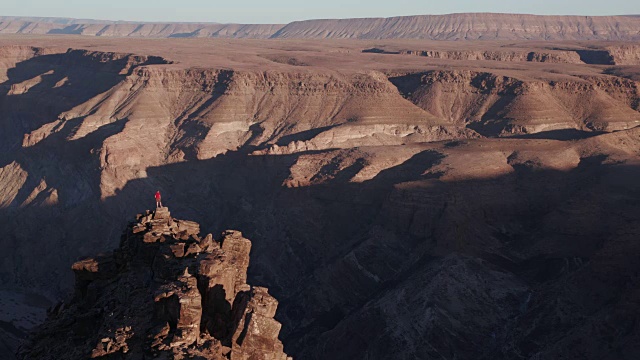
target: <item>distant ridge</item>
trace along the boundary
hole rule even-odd
[[[35,17],[13,16],[0,16],[0,22],[9,22],[13,21],[26,22],[31,22],[49,24],[74,25],[75,24],[168,24],[168,22],[148,21],[139,21],[117,20],[91,19],[82,19],[59,17]],[[221,24],[217,22],[174,22],[177,24]]]
[[[602,16],[559,16],[483,13],[462,13],[460,14],[407,16],[384,18],[331,19],[297,21],[287,24],[232,24],[202,23],[138,22],[59,18],[15,17],[10,16],[0,17],[0,34],[57,34],[122,37],[187,37],[276,39],[281,38],[316,39],[397,39],[464,40],[607,40],[630,41],[640,40],[640,15]]]
[[[461,14],[408,16],[399,17],[332,20],[315,20],[292,22],[281,29],[273,36],[279,38],[330,38],[385,39],[394,38],[444,40],[636,40],[640,39],[640,19],[632,16],[607,16],[599,17],[577,16],[552,16],[482,13],[465,13]]]
[[[243,24],[195,23],[183,22],[137,22],[65,18],[21,17],[6,16],[0,18],[0,34],[53,35],[77,35],[111,37],[127,37],[178,38],[200,37],[219,38],[254,38],[263,39],[271,36],[284,25],[265,24],[263,25]]]

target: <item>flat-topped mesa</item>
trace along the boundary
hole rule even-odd
[[[201,237],[199,223],[171,218],[168,208],[163,207],[137,215],[135,222],[130,223],[122,237],[120,247],[113,252],[78,261],[71,267],[76,275],[76,294],[69,303],[57,306],[19,355],[26,360],[46,357],[59,359],[100,358],[111,355],[134,359],[150,356],[167,357],[178,359],[197,357],[216,359],[256,359],[289,360],[278,337],[282,325],[274,319],[278,302],[262,287],[252,287],[246,283],[251,242],[239,232],[230,230],[223,232],[219,242],[211,234]]]

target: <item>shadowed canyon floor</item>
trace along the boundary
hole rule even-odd
[[[638,238],[640,234],[640,74],[637,45],[630,43],[533,42],[529,43],[485,42],[459,43],[419,41],[280,41],[177,39],[171,40],[9,36],[0,38],[0,241],[4,250],[0,270],[4,303],[17,296],[47,296],[1,316],[2,346],[11,350],[43,313],[42,308],[67,296],[73,287],[71,266],[78,258],[117,248],[121,230],[159,188],[176,217],[196,220],[205,232],[216,233],[231,228],[240,230],[253,243],[247,283],[266,287],[280,303],[275,319],[283,324],[280,335],[286,354],[303,359],[403,358],[446,359],[554,358],[635,359],[640,355]]]

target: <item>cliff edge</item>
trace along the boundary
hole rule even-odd
[[[19,359],[82,359],[86,358],[135,359],[157,358],[162,359],[205,358],[210,359],[248,359],[289,360],[278,337],[282,325],[273,319],[278,303],[264,287],[252,287],[246,283],[251,242],[238,231],[224,231],[219,242],[210,234],[200,238],[199,223],[171,218],[168,207],[138,215],[122,235],[120,247],[113,252],[77,261],[72,267],[76,277],[75,293],[71,302],[59,304],[50,311],[48,320],[36,331],[28,343],[20,350]]]
[[[94,21],[83,19],[0,16],[0,34],[45,35],[77,35],[101,37],[161,38],[228,38],[263,39],[420,39],[443,40],[538,40],[546,41],[569,40],[598,40],[637,41],[640,37],[638,30],[640,18],[632,16],[566,16],[495,13],[455,13],[440,15],[418,15],[377,18],[320,19],[297,21],[286,24],[230,24],[208,23],[160,23],[105,21]]]

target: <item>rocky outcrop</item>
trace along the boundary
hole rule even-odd
[[[139,359],[153,357],[180,359],[187,358],[288,360],[278,336],[282,325],[274,319],[278,303],[264,287],[252,287],[246,283],[251,242],[236,231],[225,231],[218,242],[210,235],[199,237],[199,223],[171,218],[168,208],[159,208],[154,211],[138,215],[136,221],[130,224],[122,237],[120,247],[113,252],[77,261],[72,267],[76,277],[75,295],[72,300],[58,305],[50,311],[49,318],[35,333],[19,354],[22,359],[59,359],[114,358]]]

